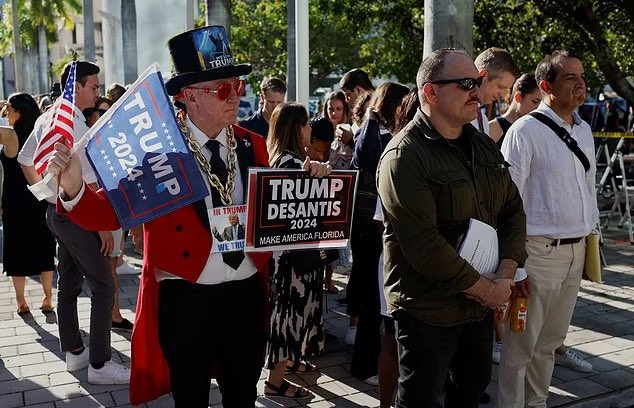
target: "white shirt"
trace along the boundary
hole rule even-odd
[[[210,285],[230,281],[246,279],[257,272],[255,265],[249,256],[245,254],[245,257],[238,269],[236,270],[224,263],[221,252],[212,254],[210,249],[210,253],[207,261],[202,273],[196,283]],[[186,125],[198,143],[202,148],[202,153],[208,161],[211,156],[211,152],[203,145],[210,139],[187,118]],[[245,203],[242,179],[239,166],[236,164],[235,187],[232,197],[233,204],[236,205]],[[223,129],[215,139],[216,141],[220,142],[220,154],[228,169],[228,162],[227,158],[228,154],[226,130]],[[64,207],[67,211],[71,211],[80,199],[84,191],[84,186],[73,200],[66,202],[61,200]],[[168,279],[182,279],[177,276],[172,274],[167,271],[157,270],[156,275],[157,281]],[[211,210],[215,206],[220,207],[224,205],[221,203],[212,203],[211,193],[205,197],[206,208]],[[206,175],[199,165],[199,170],[203,176],[209,190],[210,188]]]
[[[480,129],[479,120],[477,116],[473,121],[469,122],[477,129],[482,131],[486,134],[489,135],[490,128],[489,123],[489,121],[486,115],[486,107],[487,106],[484,105],[480,106],[478,111],[481,116],[482,120],[482,122],[483,130]]]
[[[33,166],[35,153],[37,146],[45,131],[48,131],[53,111],[52,109],[38,117],[33,130],[25,142],[17,157],[17,161],[24,166]],[[89,184],[97,183],[97,178],[87,158],[84,148],[79,148],[76,153],[81,160],[83,180]],[[76,107],[74,107],[74,135],[75,141],[79,141],[86,133],[89,129],[85,122],[85,118],[81,111]],[[53,191],[57,190],[56,180],[52,179],[49,186]],[[52,198],[47,200],[50,203],[54,204],[56,199]],[[47,173],[45,169],[42,174],[43,178]]]
[[[555,239],[586,237],[598,223],[599,217],[596,196],[595,178],[596,168],[594,144],[590,126],[575,113],[573,115],[574,123],[572,127],[556,114],[549,106],[542,102],[536,110],[546,115],[567,130],[587,157],[591,165],[590,170],[586,173],[582,163],[559,137],[547,126],[532,116],[527,115],[517,120],[511,127],[507,133],[502,146],[502,153],[510,164],[510,173],[520,192],[527,217],[527,236],[543,236]]]

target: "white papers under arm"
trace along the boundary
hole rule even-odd
[[[459,250],[459,255],[464,259],[481,274],[488,274],[495,273],[499,265],[499,250],[497,233],[495,229],[489,225],[475,219],[471,219],[467,233],[463,237]]]

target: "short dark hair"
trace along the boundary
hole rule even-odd
[[[470,58],[470,56],[463,50],[452,48],[442,48],[437,50],[436,50],[423,59],[417,73],[416,79],[417,89],[422,90],[424,84],[441,79],[441,73],[444,67],[445,61],[449,55],[456,54],[462,54]]]
[[[477,70],[486,69],[490,78],[493,78],[504,73],[511,73],[516,79],[520,74],[521,72],[515,63],[510,53],[503,49],[496,47],[492,47],[485,50],[477,56],[474,62]]]
[[[264,95],[267,90],[271,90],[271,91],[279,93],[284,94],[286,93],[287,89],[285,82],[279,78],[275,77],[264,77],[260,84],[260,92]]]
[[[83,86],[85,86],[88,76],[95,75],[100,72],[100,68],[95,64],[87,61],[82,60],[76,62],[76,82],[78,82]],[[65,65],[63,72],[61,76],[61,82],[62,88],[65,88],[67,80],[69,75],[72,62],[70,62]]]
[[[538,85],[543,80],[544,80],[552,84],[555,80],[559,71],[558,67],[563,59],[572,58],[580,59],[575,55],[568,51],[555,50],[552,54],[546,56],[539,62],[535,71],[535,78]]]
[[[321,141],[330,143],[333,142],[335,129],[331,121],[326,118],[322,117],[320,118],[316,118],[311,121],[311,135],[310,137],[311,141]]]
[[[349,71],[344,74],[340,81],[340,88],[345,90],[352,91],[358,86],[366,90],[373,90],[375,89],[368,75],[365,71],[361,69],[356,68]]]

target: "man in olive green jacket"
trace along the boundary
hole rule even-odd
[[[395,318],[399,351],[399,381],[396,408],[416,408],[435,407],[449,368],[458,387],[446,390],[445,407],[475,407],[490,380],[493,321],[491,309],[505,303],[509,298],[516,269],[525,262],[526,220],[519,193],[509,174],[508,165],[493,141],[469,124],[477,115],[481,79],[470,57],[462,51],[445,49],[436,51],[422,61],[417,77],[421,107],[412,122],[387,145],[377,175],[384,216],[385,289],[388,308]],[[467,230],[471,217],[497,229],[499,243],[500,263],[496,274],[482,275],[457,254],[458,241]]]

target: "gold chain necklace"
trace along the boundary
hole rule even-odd
[[[232,206],[232,194],[235,189],[235,184],[237,157],[235,150],[237,144],[234,135],[233,130],[231,126],[227,127],[227,146],[229,151],[227,159],[229,164],[227,181],[225,186],[223,186],[218,176],[214,174],[208,160],[204,156],[200,146],[187,127],[185,123],[185,114],[177,116],[179,125],[186,138],[189,147],[203,171],[204,171],[211,187],[216,189],[220,194],[221,201],[224,206]]]

